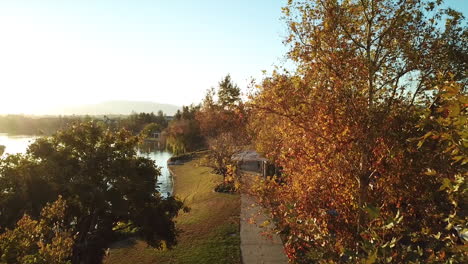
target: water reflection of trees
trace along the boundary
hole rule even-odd
[[[144,142],[139,144],[138,147],[139,152],[143,154],[149,154],[153,152],[158,151],[164,150],[164,148],[160,146],[161,145],[157,143],[159,142],[145,140]]]

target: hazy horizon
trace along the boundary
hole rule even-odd
[[[74,115],[79,116],[89,115],[93,116],[112,115],[118,116],[119,115],[129,115],[132,113],[139,113],[143,112],[148,113],[152,112],[156,114],[158,111],[162,111],[165,115],[172,116],[183,106],[150,101],[110,100],[100,102],[91,104],[76,104],[64,106],[60,106],[45,108],[41,111],[37,111],[33,113],[0,113],[0,116],[13,114],[14,115],[39,116],[70,116]]]
[[[1,98],[0,113],[17,113],[34,114],[42,112],[49,108],[80,104],[91,104],[112,100],[150,101],[178,105],[186,105],[199,102],[207,89],[217,84],[229,72],[234,80],[244,91],[251,77],[260,78],[262,70],[270,70],[284,54],[284,48],[281,43],[285,27],[281,21],[281,7],[286,1],[273,2],[268,0],[251,2],[246,0],[233,2],[205,1],[56,1],[52,0],[38,1],[0,1],[0,32],[2,39],[0,46]]]

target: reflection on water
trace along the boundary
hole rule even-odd
[[[37,137],[33,136],[11,135],[6,134],[4,133],[0,133],[0,145],[4,145],[6,147],[3,155],[10,154],[25,153],[29,144],[31,144]]]
[[[157,188],[164,198],[172,194],[173,188],[173,184],[172,177],[167,166],[167,159],[171,158],[172,154],[166,151],[160,149],[156,146],[154,142],[145,142],[144,144],[140,145],[138,151],[138,155],[154,160],[157,166],[161,168],[161,174],[158,178],[158,184]]]
[[[173,155],[166,151],[159,149],[157,145],[153,142],[147,142],[144,144],[139,146],[138,155],[154,160],[157,166],[161,168],[161,174],[158,178],[158,184],[157,188],[164,197],[166,197],[172,193],[173,187],[172,176],[171,176],[167,166],[167,160]],[[25,153],[29,145],[38,137],[34,136],[23,136],[11,135],[0,133],[0,145],[4,145],[6,147],[3,156],[7,154]]]

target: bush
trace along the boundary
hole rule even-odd
[[[226,172],[224,176],[223,182],[219,184],[215,187],[215,191],[217,192],[230,193],[234,193],[238,191],[240,186],[240,184],[236,174],[236,167],[232,165],[227,165]]]

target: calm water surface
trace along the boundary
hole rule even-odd
[[[161,174],[158,178],[158,184],[157,188],[164,197],[166,197],[171,194],[172,194],[173,186],[172,176],[171,176],[167,166],[167,160],[173,155],[167,151],[159,150],[151,143],[142,145],[138,151],[138,155],[154,160],[157,166],[161,167]],[[28,146],[38,137],[36,136],[31,136],[11,135],[0,133],[0,145],[6,146],[5,151],[3,155],[10,154],[25,153]]]
[[[158,178],[158,189],[163,196],[166,197],[171,194],[172,194],[173,190],[173,180],[169,170],[167,164],[168,159],[172,157],[171,153],[164,150],[160,150],[155,143],[151,142],[147,142],[141,146],[138,151],[138,155],[154,160],[156,165],[161,168],[161,174]]]
[[[6,146],[5,151],[3,155],[10,154],[25,153],[26,150],[29,144],[33,142],[37,137],[33,136],[11,135],[6,134],[4,133],[0,133],[0,145],[2,145]]]

